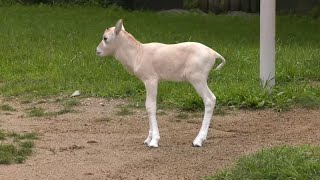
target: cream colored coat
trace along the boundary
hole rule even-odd
[[[194,42],[187,42],[176,44],[151,43],[143,44],[136,40],[132,35],[125,31],[122,20],[119,20],[115,27],[107,28],[103,35],[103,39],[97,48],[97,55],[102,57],[107,56],[113,56],[131,73],[144,82],[147,94],[146,101],[146,107],[149,119],[149,134],[144,143],[150,147],[158,147],[158,144],[160,137],[156,117],[156,106],[157,86],[159,80],[180,81],[188,81],[193,85],[203,100],[205,105],[205,111],[202,125],[199,133],[193,142],[193,145],[200,147],[207,136],[208,131],[214,107],[216,102],[216,98],[207,86],[207,77],[217,58],[221,59],[222,63],[215,70],[221,69],[225,63],[225,59],[219,54],[210,48],[202,44]]]

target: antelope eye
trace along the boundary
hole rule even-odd
[[[107,41],[107,37],[103,37],[103,40],[106,41]]]

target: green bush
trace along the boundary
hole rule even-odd
[[[81,5],[98,6],[107,7],[113,4],[122,5],[124,5],[125,0],[0,0],[0,6],[18,4],[26,5],[41,4],[60,5]]]
[[[196,0],[184,0],[183,3],[183,7],[186,9],[194,9],[198,8],[198,1]]]

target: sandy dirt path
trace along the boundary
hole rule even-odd
[[[15,99],[7,100],[0,98],[1,104],[10,104],[18,111],[12,112],[0,111],[0,128],[9,131],[22,132],[35,132],[39,134],[39,139],[35,141],[36,146],[34,154],[23,164],[13,165],[0,165],[0,179],[13,180],[40,180],[81,179],[85,180],[114,179],[143,179],[147,180],[160,179],[199,179],[206,176],[211,175],[226,166],[230,166],[233,160],[241,155],[248,154],[265,147],[287,144],[293,145],[304,144],[320,144],[320,110],[295,109],[291,111],[278,113],[272,110],[254,111],[239,111],[231,112],[226,115],[214,115],[213,124],[209,131],[209,137],[202,148],[195,148],[190,145],[195,137],[201,125],[201,112],[184,112],[182,118],[178,116],[180,112],[176,110],[160,110],[158,117],[161,139],[158,149],[150,149],[142,144],[147,135],[148,127],[146,112],[143,108],[130,108],[131,115],[122,115],[116,114],[128,103],[123,100],[110,100],[94,98],[81,98],[81,104],[75,107],[76,112],[54,116],[36,117],[28,117],[26,113],[28,108],[36,106],[44,108],[47,112],[53,112],[63,108],[61,104],[48,100],[24,104]]]

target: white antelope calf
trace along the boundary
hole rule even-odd
[[[146,92],[146,108],[149,120],[149,132],[148,136],[144,142],[148,147],[158,147],[158,143],[160,138],[156,116],[156,110],[157,88],[159,80],[182,81],[187,81],[191,83],[201,97],[205,106],[205,110],[202,125],[198,135],[193,142],[193,146],[200,147],[206,139],[216,100],[216,98],[208,87],[207,82],[208,75],[217,58],[223,61],[215,70],[221,69],[225,63],[225,59],[219,54],[210,48],[202,44],[193,42],[187,42],[176,44],[171,44],[151,43],[143,44],[138,41],[129,33],[124,29],[122,19],[120,19],[114,27],[108,28],[105,31],[101,42],[96,49],[96,54],[101,57],[108,56],[113,56],[131,73],[141,80],[145,84]]]

